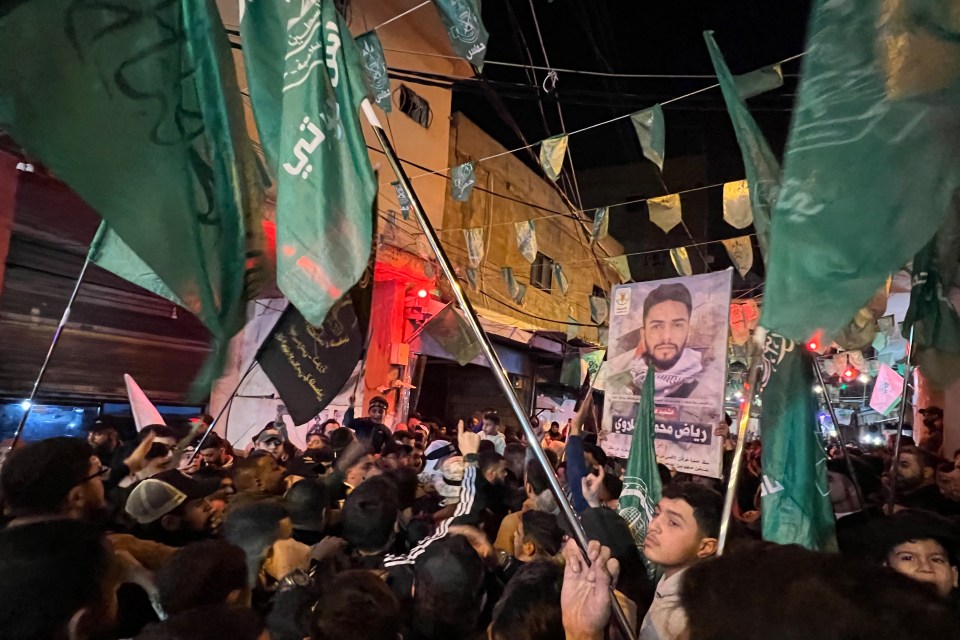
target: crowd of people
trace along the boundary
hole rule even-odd
[[[640,548],[617,509],[623,486],[623,461],[608,459],[590,420],[589,399],[566,425],[532,423],[552,469],[544,469],[533,456],[527,439],[489,407],[454,425],[413,415],[393,430],[383,424],[388,402],[374,397],[365,416],[318,424],[308,431],[304,452],[291,445],[282,423],[269,424],[241,451],[213,432],[204,438],[209,415],[190,423],[147,426],[134,442],[122,442],[111,424],[95,423],[87,440],[63,437],[31,442],[8,453],[0,469],[0,496],[4,517],[0,538],[0,637],[11,640],[79,639],[384,640],[410,639],[577,640],[626,637],[611,611],[622,608],[633,635],[646,640],[819,639],[960,637],[957,605],[960,496],[951,477],[960,469],[905,441],[890,509],[889,451],[850,451],[850,465],[840,458],[829,461],[829,493],[836,512],[840,555],[760,541],[761,450],[758,443],[748,444],[728,548],[717,558],[725,481],[660,471],[664,489]],[[550,473],[557,475],[590,542],[583,555],[551,489]],[[728,451],[727,476],[733,446],[728,423],[716,427]]]

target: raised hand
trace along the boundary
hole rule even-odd
[[[567,640],[601,640],[610,617],[612,594],[611,586],[619,575],[619,562],[611,557],[611,550],[596,541],[589,541],[587,555],[591,563],[589,567],[581,551],[573,539],[568,539],[563,548],[563,555],[566,563],[563,580],[561,595],[562,620]]]
[[[605,472],[602,465],[599,470],[599,475],[595,475],[589,473],[581,479],[581,485],[583,496],[590,507],[600,507],[599,492],[605,476]]]
[[[479,434],[465,430],[465,426],[463,420],[459,420],[457,426],[458,446],[462,455],[466,456],[470,454],[476,454],[479,448],[479,444],[481,439]]]

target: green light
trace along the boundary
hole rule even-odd
[[[847,389],[847,385],[845,384],[841,384],[840,386],[840,390],[845,390]]]

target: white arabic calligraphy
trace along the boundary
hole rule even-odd
[[[311,122],[309,117],[304,117],[299,129],[302,132],[306,130],[313,136],[313,140],[309,141],[305,138],[301,138],[296,142],[293,152],[299,162],[296,166],[292,165],[288,162],[283,164],[283,169],[292,175],[298,175],[305,180],[314,168],[309,163],[311,154],[316,150],[325,139],[325,135],[321,129]]]

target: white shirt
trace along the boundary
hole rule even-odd
[[[669,578],[662,577],[657,586],[653,602],[642,623],[638,640],[676,640],[687,628],[687,616],[680,603],[679,590],[685,569],[679,571]]]
[[[494,443],[496,453],[503,455],[505,451],[505,438],[503,434],[498,433],[494,435],[489,435],[484,432],[481,432],[481,440],[488,440]]]

